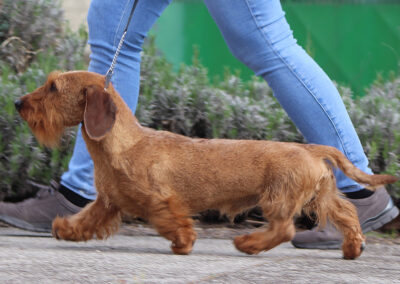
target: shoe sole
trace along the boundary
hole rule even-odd
[[[375,230],[381,227],[389,222],[395,218],[399,215],[399,210],[394,204],[392,200],[393,199],[389,199],[389,202],[386,207],[380,214],[375,217],[368,219],[361,224],[361,226],[363,233],[367,233],[367,232]]]
[[[0,215],[0,221],[2,221],[7,224],[18,228],[30,231],[39,232],[51,232],[51,228],[52,227],[47,224],[41,224],[43,223],[36,224],[32,224],[22,220],[8,216],[4,215]]]
[[[395,218],[399,215],[399,209],[394,205],[392,200],[390,199],[385,209],[378,215],[374,217],[368,219],[361,224],[362,231],[365,233],[378,229],[389,222]],[[342,241],[328,241],[324,242],[304,243],[297,243],[292,241],[292,243],[296,248],[313,249],[340,249],[341,247]]]

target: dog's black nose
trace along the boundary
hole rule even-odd
[[[20,111],[22,107],[23,103],[23,101],[21,100],[17,100],[14,102],[15,108],[18,110],[16,111]]]

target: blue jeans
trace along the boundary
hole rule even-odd
[[[297,43],[287,22],[279,0],[203,0],[221,32],[231,51],[236,57],[268,82],[279,102],[309,143],[331,145],[341,150],[359,169],[371,174],[368,162],[358,137],[339,94],[332,82],[324,72],[315,62]],[[140,65],[140,55],[144,39],[154,23],[171,0],[139,0],[114,72],[112,83],[132,110],[136,109],[139,91]],[[110,65],[133,4],[133,0],[92,0],[88,15],[89,41],[91,48],[89,71],[105,74]],[[97,196],[93,183],[93,164],[79,130],[72,158],[69,164],[69,169],[61,178],[62,184],[86,198],[93,199]],[[345,192],[359,191],[362,187],[347,177],[340,171],[336,171],[337,187]]]

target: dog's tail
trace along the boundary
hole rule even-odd
[[[352,164],[346,157],[342,152],[335,148],[330,146],[316,145],[307,145],[307,148],[314,154],[327,161],[331,165],[342,170],[345,175],[369,189],[373,190],[377,188],[386,184],[390,184],[394,183],[399,180],[397,177],[389,175],[381,174],[377,174],[371,175],[364,172],[359,169]]]

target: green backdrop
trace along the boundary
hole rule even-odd
[[[336,1],[332,0],[314,1],[293,1],[282,1],[287,18],[297,40],[317,61],[333,80],[352,87],[356,93],[362,95],[364,88],[369,86],[376,78],[378,73],[387,78],[392,70],[398,74],[400,58],[400,0],[368,0]],[[201,62],[209,69],[210,77],[222,76],[225,67],[229,67],[232,71],[239,70],[242,78],[246,80],[252,76],[253,72],[243,65],[231,55],[219,31],[201,0],[176,0],[166,9],[154,27],[153,32],[156,36],[156,44],[177,69],[182,62],[189,64],[192,60],[194,44],[199,49]]]

